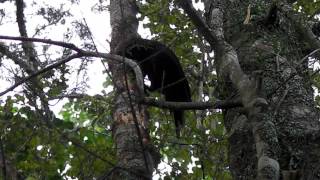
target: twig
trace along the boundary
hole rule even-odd
[[[134,70],[137,81],[138,88],[140,97],[143,98],[144,96],[144,92],[143,87],[144,89],[143,77],[142,72],[139,66],[134,60],[123,57],[118,55],[114,55],[106,53],[102,53],[96,52],[86,51],[79,48],[73,44],[59,41],[55,41],[48,39],[31,38],[19,37],[4,36],[0,35],[0,39],[10,40],[25,41],[39,42],[43,43],[50,44],[62,47],[69,48],[77,52],[77,53],[44,68],[30,75],[17,83],[13,85],[8,89],[0,93],[0,97],[1,96],[11,91],[20,85],[29,80],[39,75],[59,66],[76,58],[85,57],[96,57],[108,59],[116,61],[125,63],[126,64]]]
[[[20,37],[8,36],[0,35],[0,39],[9,40],[21,41],[26,42],[39,42],[41,43],[54,45],[71,49],[79,53],[80,52],[84,51],[73,44],[72,43],[68,43],[60,41],[55,41],[50,39],[32,38],[24,37]]]
[[[73,59],[81,57],[79,54],[74,54],[76,55],[72,55],[64,59],[46,67],[36,72],[21,80],[16,83],[4,91],[0,93],[0,96],[2,96],[9,92],[13,90],[20,85],[41,74],[42,74],[54,68],[58,67],[63,64],[72,60]]]

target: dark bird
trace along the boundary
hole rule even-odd
[[[146,88],[150,91],[158,91],[164,95],[166,101],[183,102],[191,102],[191,97],[190,88],[180,63],[175,53],[162,43],[152,40],[143,39],[138,37],[134,37],[122,42],[117,46],[116,50],[116,54],[135,60],[139,64],[142,71],[144,77],[147,75],[151,83],[151,86]],[[183,110],[173,110],[174,117],[177,137],[180,137],[180,130],[184,125],[184,121]]]

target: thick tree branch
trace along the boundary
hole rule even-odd
[[[265,100],[261,98],[258,101],[256,91],[257,90],[256,83],[247,76],[242,70],[240,66],[237,54],[234,49],[230,44],[226,42],[224,38],[223,25],[223,14],[220,9],[217,8],[211,11],[213,17],[211,27],[212,25],[212,32],[209,28],[199,15],[196,12],[190,0],[179,0],[178,3],[185,11],[195,25],[198,30],[204,37],[215,51],[216,55],[216,61],[218,74],[221,74],[222,76],[229,77],[235,87],[239,90],[241,99],[244,106],[249,107],[255,105],[259,105],[268,104]]]
[[[137,102],[147,105],[161,108],[165,108],[175,110],[195,110],[216,109],[227,109],[239,107],[242,107],[242,103],[238,100],[218,100],[214,102],[174,102],[170,101],[158,100],[154,98],[149,97],[145,97],[145,98]],[[87,97],[91,97],[91,96],[84,94],[64,94],[66,95],[61,95],[54,97],[50,98],[50,100],[56,99],[67,98],[71,98],[71,99],[75,98],[79,99]],[[94,98],[101,100],[105,99],[104,98],[104,97],[100,95],[95,95]]]
[[[24,8],[24,4],[23,0],[16,0],[16,19],[18,24],[20,35],[24,37],[28,37],[25,23]]]
[[[188,15],[188,16],[192,21],[197,28],[200,33],[206,40],[210,44],[211,48],[217,47],[218,42],[219,42],[217,37],[212,33],[210,29],[200,16],[198,15],[196,10],[194,9],[190,0],[179,0],[178,3]]]
[[[295,77],[298,73],[299,72],[294,72],[296,73],[293,73],[286,79],[277,87],[270,93],[265,96],[268,98],[272,98],[270,97],[278,91],[278,90],[287,85],[287,83]],[[294,68],[295,69],[301,66],[306,60],[307,62],[309,58],[313,56],[319,56],[318,53],[319,55],[320,48],[318,48],[302,58]],[[314,73],[313,71],[313,74],[317,72],[316,70]],[[312,75],[311,76],[312,78]]]
[[[176,110],[195,110],[214,109],[226,109],[238,107],[242,107],[242,103],[240,101],[234,100],[226,100],[228,101],[219,100],[215,102],[176,102],[157,100],[153,98],[147,98],[147,97],[143,99],[142,103],[148,105],[157,107],[162,108],[164,108]]]

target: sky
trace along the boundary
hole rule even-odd
[[[75,15],[76,19],[85,19],[93,35],[93,38],[97,47],[100,52],[109,52],[109,47],[106,40],[110,40],[111,28],[109,24],[110,19],[108,12],[102,13],[96,13],[92,12],[91,8],[94,4],[95,1],[80,1],[80,5],[72,5],[68,1],[60,0],[51,1],[39,0],[37,2],[39,6],[48,6],[59,7],[61,3],[65,3],[66,9],[70,9],[70,12]],[[106,75],[102,73],[104,69],[99,59],[96,59],[93,63],[89,64],[87,74],[88,79],[87,83],[89,87],[86,92],[87,94],[92,95],[99,94],[104,89],[102,85],[105,80]],[[18,28],[15,22],[15,8],[14,3],[6,3],[0,3],[0,9],[5,9],[6,15],[10,17],[5,19],[0,26],[0,35],[19,36]],[[28,33],[29,37],[35,33],[34,29],[41,23],[46,23],[41,17],[34,15],[36,8],[26,8],[25,11]],[[55,40],[62,40],[62,35],[65,30],[65,26],[55,26],[50,28],[41,35],[36,38],[43,38]],[[51,109],[59,116],[58,112],[61,110],[62,106],[66,101],[66,100],[57,103],[53,101],[49,103],[54,104]],[[1,79],[0,91],[3,91],[14,83],[4,80],[6,79]],[[75,59],[68,63],[71,67],[78,67],[80,64],[79,59]],[[69,84],[74,84],[78,80],[74,72],[69,78],[70,80]],[[16,67],[10,60],[5,62],[8,67]],[[75,37],[72,42],[77,45],[80,45],[81,41]],[[59,51],[59,48],[55,48],[53,47],[51,51],[53,53]],[[17,87],[14,92],[19,92],[23,88]],[[5,73],[10,74],[5,69],[1,69],[1,73]],[[5,101],[6,96],[0,97],[0,101]],[[41,47],[41,44],[37,43],[36,46]],[[13,94],[15,93],[8,93],[7,95]],[[8,41],[4,41],[5,43],[9,43]],[[71,19],[70,21],[75,19]]]

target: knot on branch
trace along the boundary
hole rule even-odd
[[[247,104],[247,107],[251,107],[260,108],[258,107],[265,108],[268,104],[268,103],[264,98],[258,97],[256,98],[255,98]]]
[[[267,108],[268,104],[268,102],[263,98],[257,97],[245,104],[245,109],[246,109],[248,114],[250,117],[254,117],[258,114],[262,112],[262,110]]]
[[[280,168],[279,163],[278,161],[273,159],[266,156],[263,156],[259,158],[258,163],[258,179],[264,180],[268,179],[269,180],[278,180],[279,178],[279,174]]]

